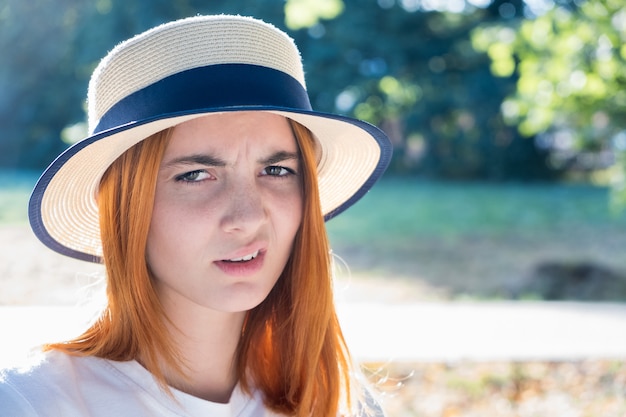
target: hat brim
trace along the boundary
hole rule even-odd
[[[29,219],[34,233],[49,248],[64,255],[91,262],[102,262],[102,247],[96,198],[100,181],[105,171],[118,157],[135,144],[158,132],[192,119],[223,112],[244,111],[262,111],[278,114],[300,123],[312,132],[321,150],[317,168],[322,212],[327,220],[339,214],[359,200],[383,173],[391,160],[391,147],[385,134],[376,127],[363,121],[339,115],[303,110],[266,106],[239,106],[199,110],[163,115],[158,117],[130,123],[95,134],[73,145],[58,157],[44,172],[34,188],[29,204]]]

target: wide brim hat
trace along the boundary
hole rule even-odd
[[[386,169],[391,157],[391,146],[385,134],[369,123],[340,115],[312,111],[306,88],[300,53],[291,38],[270,24],[248,17],[219,15],[193,17],[160,25],[119,44],[102,60],[92,75],[88,95],[89,136],[68,148],[45,170],[34,188],[29,205],[29,220],[34,233],[48,247],[67,256],[93,262],[101,262],[102,250],[97,203],[96,199],[101,178],[109,166],[130,147],[155,133],[192,119],[215,113],[239,111],[261,111],[279,114],[302,124],[311,131],[317,143],[318,161],[317,168],[322,212],[327,220],[342,212],[362,197]]]

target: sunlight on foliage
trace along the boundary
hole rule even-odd
[[[619,169],[607,169],[606,165],[588,169],[601,171],[595,177],[609,183],[623,183],[624,158],[618,156],[626,150],[614,147],[614,137],[626,130],[626,50],[626,3],[616,0],[590,0],[581,2],[556,3],[536,17],[512,19],[508,22],[482,26],[472,32],[472,44],[475,49],[486,53],[491,61],[491,70],[494,75],[502,77],[517,76],[517,90],[504,101],[501,110],[507,123],[518,126],[518,131],[527,136],[543,135],[554,136],[565,130],[574,137],[572,152],[605,152],[615,156]],[[507,33],[513,36],[499,36]]]
[[[374,124],[380,124],[383,120],[393,119],[409,111],[422,98],[423,92],[420,86],[409,81],[404,81],[388,75],[381,78],[376,84],[371,86],[370,96],[358,98],[354,96],[350,97],[353,102],[360,102],[354,109],[355,116]],[[352,89],[352,94],[357,89]]]
[[[418,101],[421,96],[421,90],[419,86],[408,83],[404,83],[397,79],[391,76],[384,76],[379,83],[379,89],[385,96],[385,111],[387,115],[396,115],[413,106]]]
[[[508,44],[501,43],[490,45],[487,50],[488,55],[492,59],[491,70],[496,76],[505,77],[512,75],[515,69],[515,64],[511,49]]]
[[[294,30],[313,27],[322,19],[334,19],[343,12],[344,4],[342,0],[287,0],[285,7],[285,22],[288,28]]]

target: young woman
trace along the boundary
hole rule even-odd
[[[6,370],[0,378],[0,407],[2,415],[19,416],[323,416],[376,414],[380,412],[360,385],[336,316],[332,293],[331,262],[324,220],[340,213],[361,197],[384,171],[392,154],[389,142],[377,128],[358,120],[312,111],[308,100],[299,53],[292,40],[273,26],[251,18],[221,15],[192,17],[156,27],[119,45],[105,57],[93,74],[88,95],[90,135],[54,160],[34,189],[29,208],[32,228],[43,243],[62,254],[106,265],[108,304],[94,324],[73,340],[47,345],[41,362],[25,370]]]

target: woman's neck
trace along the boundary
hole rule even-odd
[[[226,313],[187,304],[182,308],[164,303],[165,312],[171,321],[168,326],[186,372],[182,375],[169,369],[164,370],[166,380],[171,387],[192,395],[209,401],[223,403],[228,402],[234,389],[238,382],[235,357],[246,312],[232,313]]]

